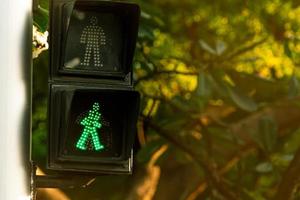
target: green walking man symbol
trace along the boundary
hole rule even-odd
[[[101,144],[97,130],[101,128],[102,124],[100,123],[100,119],[101,115],[99,111],[100,109],[99,103],[94,103],[92,107],[92,110],[89,110],[88,115],[80,121],[80,124],[85,127],[84,128],[80,137],[75,147],[81,150],[86,150],[87,148],[88,142],[92,142],[92,146],[94,150],[99,151],[105,147]]]

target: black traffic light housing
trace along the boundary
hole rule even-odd
[[[94,0],[88,1],[52,0],[50,23],[50,61],[49,84],[49,106],[48,110],[49,120],[48,168],[56,171],[96,173],[132,173],[132,148],[134,139],[135,127],[139,110],[139,93],[133,90],[132,75],[132,64],[138,28],[138,22],[140,11],[138,5],[130,3]]]

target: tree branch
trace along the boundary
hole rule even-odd
[[[159,135],[167,140],[177,147],[182,151],[189,155],[199,166],[203,168],[212,184],[217,190],[219,193],[223,195],[226,199],[231,200],[237,200],[237,198],[234,193],[230,191],[230,190],[215,171],[213,167],[209,164],[208,160],[195,153],[195,152],[186,146],[179,142],[173,137],[171,135],[168,131],[162,128],[150,121],[146,122],[148,123],[149,127],[156,131]]]
[[[231,170],[243,157],[245,157],[251,153],[256,150],[256,147],[252,145],[246,145],[243,147],[238,151],[232,157],[225,165],[218,169],[218,173],[220,177],[221,176],[225,174]],[[194,200],[207,189],[208,183],[207,185],[207,180],[203,180],[195,190],[189,194],[186,200]]]
[[[259,130],[259,122],[262,117],[266,116],[270,116],[275,122],[277,124],[279,135],[280,136],[284,135],[287,132],[282,130],[297,128],[299,127],[300,113],[300,107],[296,105],[300,101],[300,97],[297,97],[293,99],[281,99],[272,105],[261,110],[241,120],[231,124],[229,129],[233,134],[242,139],[247,143],[249,142],[253,142],[252,133]]]
[[[159,67],[154,61],[149,58],[149,56],[145,54],[143,50],[141,48],[140,52],[141,52],[143,56],[146,61],[154,66],[154,70],[150,73],[140,78],[135,81],[135,85],[139,84],[142,81],[148,80],[156,76],[157,75],[165,74],[186,75],[197,76],[198,74],[198,72],[185,72],[173,70],[159,70],[158,71]]]
[[[264,38],[247,46],[238,50],[233,52],[233,53],[229,55],[225,58],[222,60],[226,61],[231,60],[234,58],[247,52],[264,43],[267,39],[268,38]]]
[[[299,171],[300,163],[300,148],[299,148],[296,153],[293,160],[291,162],[289,166],[285,172],[279,185],[274,200],[288,200],[292,199],[292,196],[295,189],[300,180],[300,169]]]
[[[145,76],[141,77],[135,81],[135,83],[136,85],[140,83],[141,81],[145,81],[150,79],[158,75],[164,75],[162,74],[173,75],[183,75],[196,76],[199,74],[196,72],[186,72],[176,71],[166,70],[163,70],[159,71],[154,71]]]

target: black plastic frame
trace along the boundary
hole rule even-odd
[[[73,171],[95,173],[131,173],[132,169],[132,161],[133,157],[132,152],[134,137],[132,130],[135,130],[135,125],[138,116],[139,102],[139,93],[132,90],[116,90],[112,88],[94,86],[86,87],[62,84],[56,85],[51,84],[49,89],[50,93],[49,116],[49,132],[52,133],[48,135],[49,146],[48,144],[49,151],[48,164],[49,169],[52,169],[62,171]],[[73,92],[77,90],[83,90],[81,89],[97,92],[109,91],[112,92],[125,92],[132,96],[134,100],[129,108],[132,108],[131,112],[128,112],[124,122],[122,145],[122,154],[118,157],[107,158],[83,157],[69,155],[67,156],[63,155],[62,150],[60,147],[63,139],[66,133],[67,125],[67,114],[68,114],[71,102],[64,98],[63,92]]]
[[[92,0],[51,0],[50,21],[50,56],[48,112],[48,152],[47,167],[55,172],[78,174],[78,173],[99,174],[128,174],[132,173],[133,143],[136,129],[135,125],[138,117],[139,109],[139,94],[133,90],[132,75],[132,63],[135,47],[138,29],[138,24],[140,12],[139,6],[135,4],[123,2]],[[136,99],[133,107],[130,111],[130,122],[123,135],[126,135],[123,146],[124,146],[123,153],[119,158],[91,160],[81,160],[75,157],[71,157],[65,158],[60,156],[59,148],[60,140],[59,136],[63,122],[62,117],[67,117],[60,114],[64,108],[61,97],[60,92],[65,91],[75,90],[77,89],[121,91],[126,91],[130,93],[136,93]],[[84,73],[77,71],[72,72],[61,69],[64,62],[64,56],[65,44],[68,27],[68,16],[71,16],[72,11],[65,8],[72,9],[72,6],[65,6],[70,4],[88,6],[94,6],[99,8],[99,10],[104,10],[114,12],[121,10],[129,16],[127,20],[130,25],[129,31],[126,38],[124,38],[123,53],[123,65],[124,73],[109,73],[105,72],[95,73]]]
[[[50,39],[51,47],[50,62],[51,68],[50,72],[52,80],[64,80],[69,79],[71,80],[75,77],[84,81],[88,79],[94,79],[96,82],[99,78],[121,82],[121,84],[132,85],[132,62],[134,54],[137,35],[140,10],[139,6],[132,3],[108,1],[90,0],[80,0],[76,1],[64,0],[52,0],[52,8],[50,22]],[[115,72],[95,71],[87,72],[80,70],[71,70],[63,69],[64,63],[64,57],[68,30],[68,26],[72,11],[65,9],[70,8],[79,6],[96,11],[110,13],[124,16],[124,28],[126,25],[126,32],[123,38],[123,57],[121,65],[123,72]]]

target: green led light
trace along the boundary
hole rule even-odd
[[[87,146],[88,142],[92,142],[92,146],[94,150],[99,151],[105,147],[101,144],[98,134],[97,129],[100,129],[102,125],[99,121],[100,121],[100,117],[101,115],[99,112],[100,108],[99,103],[94,103],[93,106],[92,110],[90,110],[89,109],[88,116],[83,119],[80,123],[80,124],[84,126],[81,136],[78,141],[76,145],[76,148],[82,150],[87,150]]]

